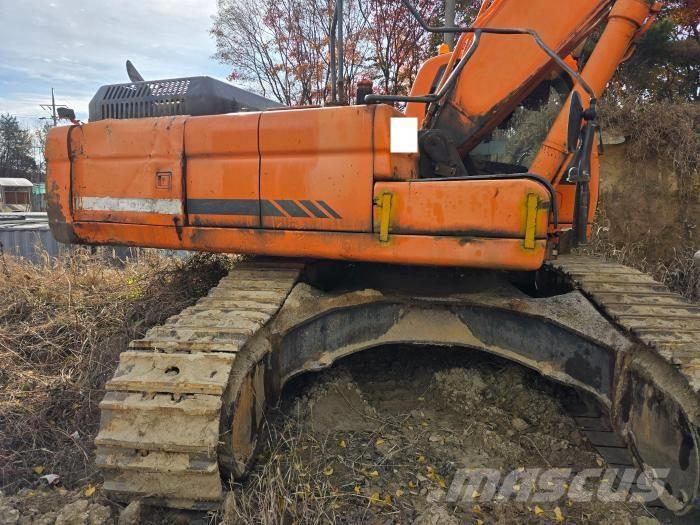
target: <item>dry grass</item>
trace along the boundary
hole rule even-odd
[[[222,523],[229,525],[274,525],[282,523],[325,524],[356,522],[401,522],[397,500],[389,502],[374,497],[365,490],[356,490],[370,474],[389,467],[388,458],[374,458],[372,446],[354,450],[340,450],[333,434],[315,431],[310,425],[309,398],[298,398],[288,409],[290,414],[277,413],[273,419],[265,421],[262,432],[263,446],[252,471],[244,483],[234,483],[222,508]],[[372,443],[390,426],[401,432],[404,427],[393,418],[376,414],[370,418],[377,427],[374,431],[343,434],[348,440]],[[428,438],[429,430],[417,431],[425,442]],[[413,448],[409,447],[396,451],[409,455]],[[397,419],[405,423],[409,416],[404,414]],[[392,468],[406,468],[404,464],[391,464]],[[345,409],[360,413],[357,408],[349,406]],[[412,445],[418,446],[418,438],[412,438]]]
[[[228,261],[223,257],[200,255],[182,260],[146,253],[137,260],[118,266],[106,263],[99,253],[94,256],[81,249],[71,255],[35,265],[6,257],[0,261],[0,413],[0,486],[11,492],[36,481],[38,474],[33,468],[41,467],[44,474],[56,473],[67,487],[97,476],[92,463],[92,444],[99,418],[98,404],[103,395],[104,384],[114,370],[119,354],[130,340],[143,334],[148,327],[159,323],[193,302],[223,275]]]
[[[599,208],[597,218],[593,226],[590,244],[581,251],[586,254],[596,255],[637,269],[651,275],[659,281],[664,283],[672,290],[679,293],[691,302],[700,302],[700,263],[694,259],[695,249],[689,245],[675,248],[670,252],[665,252],[663,258],[654,250],[649,248],[654,245],[655,233],[651,231],[634,238],[615,238],[611,233],[610,223],[603,208]]]
[[[337,517],[334,509],[341,494],[334,488],[323,473],[331,454],[327,449],[327,443],[319,441],[301,425],[291,419],[280,425],[273,425],[266,421],[262,432],[271,449],[265,453],[266,457],[251,474],[244,487],[236,484],[233,491],[229,493],[224,505],[222,522],[231,525],[255,524],[262,525],[274,525],[282,523],[303,523],[308,524],[337,523]],[[303,452],[314,449],[313,457]]]
[[[390,468],[404,468],[388,456],[377,455],[372,444],[391,429],[402,433],[409,414],[392,415],[382,414],[363,405],[359,406],[344,396],[350,383],[357,388],[347,370],[340,365],[315,377],[311,376],[297,381],[296,385],[287,387],[287,400],[264,421],[261,433],[261,446],[254,466],[247,479],[233,484],[222,508],[222,523],[227,525],[297,523],[313,524],[383,522],[402,522],[397,501],[388,502],[374,498],[365,485],[372,475]],[[349,431],[320,430],[313,422],[315,410],[329,410],[317,407],[317,402],[330,395],[344,400],[334,413],[340,419],[359,418],[370,424],[373,430],[366,428]],[[392,450],[396,456],[409,455],[418,446],[420,440],[427,441],[430,430],[420,428],[415,432],[421,437],[411,437],[411,446]],[[339,443],[341,438],[348,441],[340,448]]]
[[[631,98],[625,100],[603,103],[601,107],[601,122],[604,132],[611,129],[626,136],[626,152],[630,161],[646,161],[661,159],[669,162],[677,176],[679,193],[685,199],[696,198],[700,182],[700,105],[691,103],[661,102],[640,104]],[[630,183],[634,183],[634,174],[630,174]]]

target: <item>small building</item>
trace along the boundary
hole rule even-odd
[[[0,213],[15,212],[30,212],[32,208],[31,204],[32,200],[32,195],[33,183],[25,178],[0,178]]]

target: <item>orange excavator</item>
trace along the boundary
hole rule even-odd
[[[460,34],[454,49],[424,62],[409,96],[377,95],[362,84],[356,105],[288,109],[236,88],[201,77],[103,86],[91,103],[89,123],[52,129],[47,146],[50,227],[62,243],[128,246],[248,254],[207,296],[129,345],[106,388],[96,455],[110,493],[168,506],[198,509],[217,505],[231,477],[242,477],[249,467],[266,406],[275,403],[289,378],[323,368],[350,354],[385,344],[448,345],[500,355],[578,390],[595,412],[576,419],[609,464],[636,464],[655,479],[661,501],[676,513],[687,513],[698,503],[700,398],[700,311],[650,277],[618,264],[568,253],[586,242],[598,199],[600,144],[596,102],[615,71],[657,16],[659,4],[642,0],[485,0],[472,27],[430,27],[410,1],[402,0],[425,31]],[[586,60],[574,56],[597,30],[594,48]]]

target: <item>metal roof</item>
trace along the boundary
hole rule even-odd
[[[49,230],[47,213],[43,212],[31,212],[29,213],[0,213],[0,231],[39,230]]]
[[[0,187],[32,187],[35,185],[27,179],[23,178],[0,178]]]

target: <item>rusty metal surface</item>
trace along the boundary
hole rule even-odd
[[[253,389],[263,390],[260,373],[254,362],[248,364],[242,359],[242,368],[251,372],[251,380],[241,382],[231,382],[232,372],[239,359],[238,353],[252,336],[264,326],[280,307],[298,278],[301,268],[299,264],[242,262],[231,271],[206,297],[166,321],[164,325],[152,328],[143,339],[131,342],[129,350],[122,353],[117,371],[106,387],[108,391],[101,405],[100,431],[96,439],[96,463],[103,470],[106,491],[118,497],[126,498],[139,497],[156,504],[180,508],[203,509],[217,506],[223,493],[220,451],[222,443],[236,438],[222,421],[233,417],[231,399],[236,400],[242,411],[235,420],[241,430],[248,427],[247,438],[257,430],[251,418],[251,404],[256,402]]]

